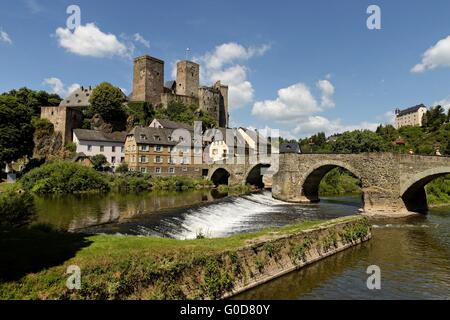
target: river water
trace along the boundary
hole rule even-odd
[[[371,220],[374,226],[372,239],[366,243],[337,254],[239,295],[238,299],[450,299],[450,207],[431,209],[429,215],[397,220]],[[328,219],[357,213],[361,203],[359,197],[324,198],[320,204],[303,205],[289,204],[273,199],[269,191],[240,197],[226,197],[214,191],[197,191],[182,193],[153,193],[134,195],[127,194],[89,195],[70,196],[61,198],[36,198],[40,222],[50,223],[63,230],[96,233],[137,235],[152,235],[182,239],[191,239],[201,234],[211,237],[223,237],[239,232],[248,232],[271,226],[279,226],[311,219]],[[367,277],[366,270],[369,265],[378,265],[381,270],[381,290],[369,290],[366,285]]]

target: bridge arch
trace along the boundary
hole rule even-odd
[[[415,174],[403,183],[401,187],[401,197],[405,205],[407,210],[412,212],[427,213],[428,209],[427,194],[426,196],[425,186],[432,181],[437,178],[450,174],[450,167],[437,167],[420,172]]]
[[[319,202],[319,189],[320,183],[327,173],[329,173],[332,169],[337,168],[341,168],[346,170],[356,177],[362,181],[360,173],[348,163],[340,161],[321,161],[316,164],[305,173],[304,178],[301,185],[301,194],[303,199],[307,202]]]
[[[245,184],[249,184],[255,186],[259,188],[263,188],[265,186],[263,180],[263,172],[264,168],[268,168],[271,166],[270,163],[259,163],[254,166],[250,169],[246,175],[246,177]]]
[[[229,183],[229,179],[231,175],[229,171],[224,168],[220,167],[216,169],[215,169],[211,175],[210,181],[211,180],[214,184],[215,186],[224,185],[228,185]]]

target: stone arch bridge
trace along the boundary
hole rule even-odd
[[[272,193],[274,198],[290,202],[319,202],[318,192],[320,181],[332,169],[338,167],[346,169],[362,181],[364,212],[370,214],[404,215],[409,212],[426,212],[428,209],[426,195],[424,187],[432,180],[450,173],[450,157],[409,155],[405,154],[383,153],[365,153],[361,154],[280,154],[279,161],[279,169],[273,177]]]

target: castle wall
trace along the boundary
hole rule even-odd
[[[72,142],[72,135],[73,129],[82,127],[83,117],[81,109],[72,108],[68,107],[55,106],[53,107],[41,107],[41,118],[49,120],[54,126],[54,131],[61,133],[63,140],[63,145],[69,142]]]
[[[148,56],[143,56],[135,59],[134,62],[133,89],[132,101],[145,101],[150,103],[155,106],[161,103],[161,95],[164,91],[164,61]]]
[[[197,97],[178,95],[168,92],[165,93],[161,94],[161,104],[165,109],[172,102],[180,102],[187,106],[194,105],[199,105],[199,101]]]
[[[221,96],[220,91],[213,88],[207,87],[201,87],[198,92],[199,96],[199,109],[209,114],[216,119],[219,120],[219,116]]]

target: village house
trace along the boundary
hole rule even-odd
[[[127,132],[119,132],[107,133],[100,131],[81,129],[73,129],[73,141],[76,146],[76,150],[77,154],[81,154],[90,157],[101,154],[105,156],[113,171],[121,164],[125,162],[125,141],[127,136]]]
[[[138,127],[131,130],[126,137],[125,148],[125,161],[128,165],[130,171],[136,171],[153,175],[164,176],[188,176],[199,177],[203,174],[201,169],[203,161],[202,146],[196,144],[190,132],[186,130],[179,133],[176,129],[172,129],[148,127]]]

